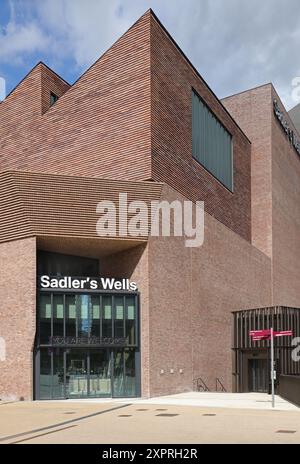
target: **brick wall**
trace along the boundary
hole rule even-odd
[[[32,399],[33,387],[33,349],[35,333],[36,309],[36,251],[35,238],[0,244],[0,299],[1,303],[0,310],[0,337],[5,340],[6,350],[5,360],[0,361],[0,398],[14,400],[23,399],[27,400]]]
[[[13,169],[119,179],[164,181],[192,200],[205,200],[207,212],[249,241],[251,236],[250,185],[250,144],[220,103],[167,35],[152,13],[148,10],[71,88],[43,64],[38,65],[0,107],[0,171]],[[234,195],[230,192],[192,158],[191,117],[191,90],[193,86],[233,136],[234,160]],[[50,90],[61,97],[49,110]]]
[[[251,212],[252,216],[252,244],[271,257],[272,255],[272,182],[271,165],[272,133],[271,123],[272,111],[270,106],[271,94],[271,85],[269,84],[223,99],[223,103],[240,125],[250,139],[252,144],[251,153],[251,196],[252,208]]]
[[[148,12],[131,28],[66,92],[67,84],[52,73],[42,64],[36,67],[16,90],[0,106],[0,170],[19,169],[51,173],[105,177],[120,179],[147,179],[151,177],[150,164],[150,16]],[[49,109],[49,90],[60,95],[64,93],[58,101]]]
[[[273,113],[273,98],[280,102],[282,112],[284,107],[273,87],[270,101],[270,109],[272,113],[272,207],[273,255],[273,286],[274,304],[295,307],[300,307],[300,287],[299,283],[300,269],[300,237],[299,233],[300,227],[300,158],[290,143],[285,133]],[[295,130],[287,112],[285,110],[285,119],[289,122],[289,126]],[[300,134],[296,135],[300,141]]]
[[[186,248],[182,237],[149,238],[149,295],[150,373],[150,392],[151,396],[187,391],[193,389],[193,378],[202,377],[210,389],[214,390],[216,377],[220,378],[229,392],[232,388],[232,353],[231,349],[232,325],[232,311],[236,310],[268,306],[271,300],[271,263],[269,258],[235,233],[209,215],[205,213],[205,233],[203,246],[196,248]],[[172,189],[166,186],[162,198],[170,200],[185,199]]]
[[[71,86],[67,83],[45,65],[41,64],[40,66],[41,80],[41,113],[44,114],[50,107],[50,94],[52,91],[59,99]]]
[[[272,84],[268,84],[225,99],[224,103],[251,139],[252,143],[252,243],[272,258],[272,305],[293,306],[298,307],[300,303],[300,289],[299,282],[300,266],[299,262],[300,250],[299,230],[300,222],[300,207],[299,203],[300,193],[299,181],[300,177],[300,159],[274,115],[273,100],[277,99],[289,125],[293,128],[292,122]]]

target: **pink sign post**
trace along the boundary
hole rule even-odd
[[[272,401],[272,408],[276,407],[275,406],[275,386],[274,381],[275,381],[274,358],[274,337],[293,336],[293,332],[291,330],[285,331],[275,331],[271,328],[266,330],[257,330],[249,331],[249,334],[253,341],[271,340],[271,369],[270,373],[271,377]]]

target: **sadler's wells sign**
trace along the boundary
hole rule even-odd
[[[71,277],[67,276],[63,277],[52,277],[47,275],[39,276],[39,285],[41,289],[50,289],[83,290],[92,290],[121,291],[137,291],[137,284],[127,279],[103,278],[96,278],[86,277],[82,278],[78,277]]]
[[[296,151],[299,156],[300,156],[300,141],[297,137],[296,133],[291,129],[288,122],[285,118],[284,113],[280,108],[278,103],[276,99],[273,101],[274,107],[274,113],[276,117],[280,123],[282,128],[286,134],[289,139],[290,142]]]

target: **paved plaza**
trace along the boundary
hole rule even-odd
[[[0,444],[15,443],[38,443],[42,444],[61,443],[77,443],[112,444],[116,443],[169,444],[190,443],[194,444],[211,443],[300,443],[300,410],[294,406],[278,397],[276,399],[277,409],[271,410],[270,396],[262,394],[245,394],[241,395],[204,393],[189,393],[158,398],[126,400],[99,400],[20,402],[10,403],[0,402]]]

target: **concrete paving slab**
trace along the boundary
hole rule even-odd
[[[128,402],[135,404],[146,404],[188,406],[201,407],[251,409],[272,410],[271,396],[264,393],[224,393],[202,392],[188,392],[186,393],[157,397],[146,399],[141,398],[127,399],[104,400],[99,399],[83,400],[66,400],[69,402],[79,403],[83,401],[87,401],[95,403],[100,403],[108,401],[121,403]],[[292,411],[300,411],[300,408],[290,403],[277,395],[275,397],[275,410]]]
[[[268,395],[257,394],[232,396],[228,394],[222,398],[222,394],[207,394],[189,393],[148,400],[136,399],[126,403],[122,400],[106,401],[85,400],[79,401],[46,401],[3,404],[0,408],[0,444],[15,443],[23,444],[38,443],[99,443],[106,444],[123,443],[164,444],[192,443],[300,443],[300,409],[296,408],[271,410],[269,403]],[[208,407],[209,401],[217,401],[218,406]],[[222,407],[222,404],[229,405],[231,400],[233,407]],[[253,403],[258,403],[259,409],[253,407]],[[205,401],[205,407],[200,406],[201,401]],[[181,404],[188,401],[188,405]]]

